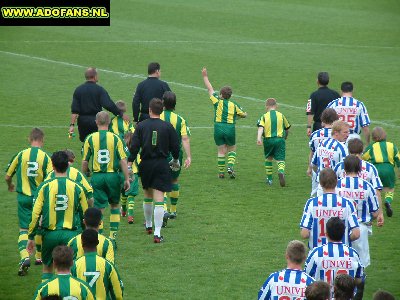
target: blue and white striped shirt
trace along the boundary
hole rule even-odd
[[[312,133],[310,137],[309,146],[312,152],[315,152],[321,142],[331,137],[331,128],[322,128],[318,130],[317,130]]]
[[[382,190],[383,186],[377,170],[375,166],[367,161],[361,160],[361,170],[358,174],[358,177],[362,178],[368,182],[373,186],[375,190]],[[344,169],[344,163],[343,161],[336,165],[336,166],[334,170],[337,175],[338,179],[345,177],[346,177],[346,173]]]
[[[308,256],[305,263],[305,272],[319,281],[325,281],[333,287],[335,277],[340,274],[347,274],[354,278],[360,278],[363,276],[364,268],[361,262],[358,254],[356,250],[342,243],[328,242],[328,243],[313,249]]]
[[[352,202],[333,193],[324,193],[323,195],[309,199],[305,205],[302,218],[300,222],[300,227],[310,230],[310,234],[308,246],[311,249],[327,243],[327,239],[325,231],[326,229],[326,222],[333,217],[338,217],[345,222],[346,230],[342,242],[348,245],[352,245],[349,236],[352,229],[359,227],[359,224],[357,218],[356,210]]]
[[[350,133],[360,134],[361,128],[370,125],[370,121],[368,113],[364,103],[352,97],[342,97],[332,101],[328,104],[327,108],[334,108],[338,115],[340,120],[347,122],[350,126]]]
[[[263,299],[268,300],[288,299],[293,300],[305,300],[305,291],[307,286],[314,282],[314,280],[311,276],[307,275],[304,271],[295,269],[286,269],[272,273],[269,277],[268,277],[259,291],[258,296],[259,300]]]
[[[372,185],[366,181],[358,177],[345,177],[338,180],[336,191],[342,197],[344,197],[352,201],[357,211],[358,221],[362,223],[371,222],[371,213],[378,211],[379,205],[377,197],[374,189]]]

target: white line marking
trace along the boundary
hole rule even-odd
[[[28,40],[20,41],[0,40],[0,43],[54,43],[52,44],[61,43],[80,43],[78,44],[87,43],[109,43],[132,44],[158,44],[156,43],[165,44],[174,44],[178,43],[183,44],[212,44],[239,45],[250,45],[293,46],[313,46],[329,47],[352,48],[361,48],[384,49],[400,49],[400,46],[388,46],[366,45],[335,44],[324,43],[306,42],[292,42],[270,41],[202,41],[180,40],[164,40],[110,40],[106,41],[102,40],[77,40],[73,41],[67,40]]]
[[[23,54],[5,51],[0,51],[0,53],[4,54],[9,55],[31,59],[41,61],[73,67],[80,68],[88,68],[82,65],[61,61]],[[97,68],[99,70],[105,73],[108,73],[118,75],[124,78],[136,78],[143,79],[147,77],[142,74],[133,74],[105,69]],[[205,91],[207,89],[196,86],[190,85],[172,81],[168,81],[169,84],[197,90]],[[238,95],[234,93],[234,97],[258,102],[264,102],[265,100],[252,97]],[[400,128],[400,126],[388,123],[381,121],[376,120],[371,122],[376,124],[394,128]],[[305,107],[300,107],[287,104],[279,102],[279,106],[305,111]]]

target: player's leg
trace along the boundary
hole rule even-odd
[[[163,222],[164,210],[164,192],[160,191],[156,189],[153,189],[154,210],[154,223],[155,227],[154,234],[154,242],[156,243],[160,243],[158,242],[162,241],[161,230]]]
[[[175,219],[177,216],[177,205],[179,197],[180,190],[180,186],[178,182],[178,177],[172,180],[172,190],[170,193],[170,219]]]
[[[166,227],[168,222],[169,216],[170,216],[168,210],[167,201],[168,203],[168,195],[169,193],[164,192],[163,199],[163,207],[164,211],[163,218],[162,227]]]
[[[225,170],[225,158],[227,150],[225,142],[223,127],[223,124],[218,123],[214,123],[214,141],[218,148],[217,160],[217,164],[219,173],[219,178],[224,178]]]
[[[278,170],[279,182],[280,180],[280,186],[283,187],[286,185],[285,178],[285,140],[286,139],[278,137],[274,138],[274,153],[274,157],[277,162]]]
[[[263,141],[264,154],[265,160],[265,164],[266,182],[268,185],[272,185],[273,179],[273,175],[272,177],[273,171],[273,157],[272,155],[273,151],[273,147],[270,141],[270,138],[264,138]]]
[[[29,254],[26,248],[28,241],[28,228],[31,221],[32,209],[32,197],[28,196],[18,193],[17,196],[18,207],[19,231],[18,244],[18,248],[20,255],[20,260],[18,274],[20,276],[25,276],[30,266],[30,261]]]
[[[122,186],[121,189],[121,194],[120,201],[121,207],[120,211],[121,217],[126,217],[127,211],[127,200],[128,196],[126,192],[124,190]],[[124,179],[122,171],[120,174],[121,180],[122,183]]]
[[[384,195],[385,199],[384,200],[384,204],[386,211],[386,213],[388,217],[392,217],[393,213],[393,208],[392,210],[391,204],[393,200],[396,177],[393,166],[389,164],[379,164],[375,165],[378,171],[379,175],[379,176],[382,182]]]
[[[383,188],[384,194],[385,199],[384,204],[387,216],[390,217],[394,216],[393,215],[393,210],[391,205],[393,200],[394,194],[394,188]]]
[[[103,173],[93,173],[91,179],[91,184],[93,188],[94,207],[100,209],[102,213],[102,221],[99,227],[99,233],[102,234],[104,230],[104,223],[103,218],[104,214],[104,210],[108,205],[108,196],[106,192],[105,193],[107,186],[105,182],[106,180]]]
[[[42,255],[41,251],[42,247],[42,237],[41,230],[39,227],[38,230],[34,238],[36,248],[35,257],[35,265],[42,265]]]
[[[42,235],[42,259],[43,263],[42,270],[42,278],[41,276],[42,282],[43,282],[49,279],[53,276],[53,272],[52,253],[53,249],[58,245],[57,237],[57,233],[54,231],[47,230],[43,230]]]
[[[143,190],[144,192],[143,209],[145,221],[145,228],[148,234],[150,234],[154,231],[152,229],[153,223],[152,225],[153,209],[153,190],[150,188],[148,188]]]
[[[360,226],[360,238],[355,241],[353,241],[352,246],[358,253],[360,258],[360,260],[363,265],[365,269],[370,265],[370,260],[369,243],[368,238],[370,230],[369,226],[366,225],[361,223]],[[365,282],[365,274],[364,277],[359,285],[357,285],[357,292],[354,298],[354,299],[361,300],[363,299],[364,290]]]
[[[135,196],[139,195],[138,194],[138,178],[137,174],[133,174],[131,179],[132,179],[129,191],[127,193],[126,191],[128,206],[128,211],[127,209],[128,215],[128,222],[129,224],[133,224],[134,222],[134,212]]]
[[[119,200],[120,202],[121,188],[120,190],[121,182],[121,178],[118,173],[106,173],[107,180],[106,178],[108,194],[108,199],[110,206],[110,215],[109,219],[110,223],[110,231],[109,238],[115,241],[119,227],[120,221],[120,205]]]
[[[236,144],[235,125],[233,124],[225,124],[224,127],[225,137],[225,141],[227,145],[228,162],[227,166],[227,170],[230,176],[230,178],[234,179],[235,177],[234,167],[236,160]]]

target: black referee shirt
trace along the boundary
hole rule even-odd
[[[139,119],[139,113],[149,115],[149,103],[151,99],[156,98],[162,99],[164,92],[171,91],[167,83],[161,80],[156,77],[149,77],[137,85],[136,91],[134,95],[132,104],[133,116],[135,122],[141,121],[144,118]]]
[[[77,87],[73,95],[73,99],[71,107],[71,112],[74,114],[78,114],[81,116],[89,115],[94,116],[104,108],[111,112],[115,115],[123,115],[111,99],[106,90],[102,87],[91,81],[87,81],[78,87]]]
[[[321,122],[320,118],[323,111],[331,101],[341,97],[340,96],[336,91],[330,89],[326,86],[322,86],[317,90],[310,95],[311,103],[311,111],[306,114],[310,114],[314,115],[313,118],[314,122]]]
[[[133,135],[130,150],[129,162],[135,160],[140,149],[141,149],[141,159],[144,160],[162,158],[167,158],[170,151],[174,159],[179,159],[179,151],[180,151],[178,135],[173,126],[168,122],[166,122],[158,118],[150,118],[138,123],[138,124]]]

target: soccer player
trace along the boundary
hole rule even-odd
[[[307,300],[330,300],[331,296],[330,285],[325,282],[321,281],[316,281],[306,287],[305,295]]]
[[[84,190],[80,184],[67,178],[68,160],[67,154],[63,151],[57,151],[51,156],[51,160],[56,177],[42,183],[35,194],[34,205],[32,213],[32,222],[29,224],[27,249],[29,253],[32,253],[35,243],[33,239],[38,228],[40,216],[42,218],[41,225],[41,229],[43,237],[42,252],[43,268],[42,281],[46,280],[50,278],[53,272],[52,251],[58,245],[67,245],[68,241],[77,234],[81,228],[84,213],[88,207],[87,201]]]
[[[317,247],[310,251],[306,260],[304,269],[307,274],[315,279],[327,282],[331,287],[331,291],[333,291],[334,280],[338,274],[347,274],[354,278],[357,284],[360,284],[362,280],[364,269],[356,250],[346,245],[342,241],[346,232],[346,224],[338,217],[331,217],[326,224],[326,232],[328,239],[328,243]]]
[[[334,100],[327,105],[327,108],[334,108],[338,115],[340,120],[347,122],[350,126],[350,133],[348,141],[354,138],[360,138],[361,131],[363,132],[365,139],[367,145],[370,141],[370,133],[369,129],[370,121],[368,113],[364,103],[354,98],[353,97],[353,84],[350,82],[343,82],[341,85],[341,91],[342,97]]]
[[[328,72],[319,72],[317,76],[317,81],[318,89],[311,94],[307,104],[306,112],[307,116],[307,135],[310,136],[312,132],[322,128],[321,120],[321,115],[324,110],[329,103],[333,100],[339,98],[340,96],[337,92],[333,90],[328,88],[329,80],[329,76]],[[311,125],[314,120],[313,126]]]
[[[343,273],[337,275],[334,281],[334,299],[337,300],[349,300],[353,299],[355,286],[355,281],[353,277],[345,273]]]
[[[160,99],[155,98],[150,101],[149,108],[150,118],[143,121],[138,124],[132,138],[130,149],[129,161],[134,161],[141,150],[141,161],[139,167],[139,171],[144,192],[143,211],[144,211],[146,232],[149,234],[153,233],[152,223],[153,211],[152,205],[154,200],[154,221],[155,225],[154,236],[154,243],[159,243],[163,241],[161,234],[164,212],[164,193],[172,191],[172,181],[171,170],[176,171],[180,168],[179,157],[179,143],[178,136],[174,128],[170,123],[160,120],[160,116],[163,111],[163,105]],[[171,152],[173,159],[168,165],[167,158]]]
[[[232,94],[232,90],[231,87],[227,86],[222,87],[219,93],[215,92],[208,78],[207,69],[204,67],[202,71],[203,80],[208,92],[215,111],[214,124],[214,140],[218,148],[218,162],[219,178],[225,178],[225,161],[226,153],[228,156],[227,172],[233,180],[235,177],[234,167],[236,159],[236,140],[235,129],[236,117],[245,118],[247,115],[240,106],[230,99]]]
[[[128,121],[124,120],[121,116],[117,115],[119,116],[113,116],[111,119],[109,126],[109,131],[117,135],[122,139],[124,138],[124,134],[129,131],[132,125]],[[117,107],[121,112],[126,113],[127,109],[125,101],[119,100],[115,103]]]
[[[112,241],[108,238],[101,234],[99,234],[98,237],[97,254],[102,257],[105,258],[112,263],[114,263],[114,247]],[[92,207],[93,208],[88,208],[85,212],[83,222],[86,229],[92,229],[98,231],[102,220],[102,214],[100,210],[96,208]],[[81,241],[81,233],[71,239],[68,243],[68,246],[72,248],[74,252],[74,260],[84,255],[84,250]]]
[[[325,226],[326,222],[332,217],[336,216],[342,219],[345,223],[345,233],[343,236],[343,243],[351,246],[351,241],[358,239],[360,235],[360,231],[358,222],[356,210],[353,204],[348,200],[339,196],[335,192],[335,188],[337,183],[337,179],[336,175],[332,169],[328,168],[321,171],[319,177],[320,184],[323,190],[323,194],[317,197],[311,198],[306,202],[302,218],[300,224],[302,238],[309,238],[309,242],[308,245],[310,249],[326,244],[327,240]]]
[[[38,128],[33,128],[29,136],[30,147],[19,152],[10,162],[6,170],[5,180],[8,186],[8,192],[17,192],[19,230],[18,247],[21,259],[19,265],[18,276],[25,276],[30,266],[30,259],[26,247],[28,240],[28,226],[31,221],[33,204],[33,200],[34,194],[37,188],[42,182],[48,173],[52,171],[52,165],[50,161],[50,157],[41,149],[44,143],[44,132]],[[35,264],[41,264],[41,235],[38,233],[35,238],[37,244],[36,259]],[[12,177],[16,174],[17,179],[16,188],[12,181]]]
[[[331,137],[331,131],[332,125],[338,118],[336,111],[333,109],[326,109],[321,113],[322,128],[315,131],[311,134],[309,144],[310,150],[309,161],[309,165],[307,171],[307,175],[312,177],[312,188],[311,197],[316,196],[318,186],[318,182],[316,173],[313,169],[311,163],[313,157],[316,150],[321,142]]]
[[[73,256],[72,249],[64,245],[60,245],[55,247],[52,253],[52,257],[56,271],[56,275],[47,281],[39,285],[34,295],[34,300],[49,299],[51,298],[44,298],[52,295],[56,295],[60,296],[64,299],[94,300],[95,298],[88,284],[84,281],[71,276],[70,271],[73,264]]]
[[[307,286],[314,282],[314,279],[306,274],[302,269],[303,264],[305,260],[307,251],[305,245],[300,241],[294,240],[289,242],[287,247],[285,256],[287,263],[287,268],[273,273],[265,281],[258,293],[258,299],[272,300],[275,299],[305,299],[305,291]]]
[[[348,143],[348,149],[349,153],[355,155],[359,158],[361,166],[361,170],[357,176],[369,182],[374,188],[377,196],[380,209],[377,218],[377,226],[379,227],[383,226],[384,222],[383,212],[381,208],[382,206],[381,197],[382,183],[379,177],[376,167],[372,164],[366,161],[362,160],[362,154],[364,149],[363,142],[357,138],[353,138]],[[346,173],[344,169],[344,163],[343,161],[336,165],[334,170],[339,178],[342,178],[346,176]]]
[[[123,284],[117,271],[113,264],[97,254],[96,246],[97,248],[99,243],[98,236],[98,232],[93,229],[87,229],[81,233],[81,242],[84,249],[84,255],[76,260],[71,270],[71,275],[87,282],[91,289],[97,300],[106,300],[108,299],[123,300]]]
[[[84,189],[86,197],[88,201],[88,206],[93,206],[93,190],[90,184],[87,179],[79,170],[72,166],[75,160],[75,156],[72,150],[68,149],[64,150],[68,157],[69,165],[69,166],[67,170],[67,177],[76,182],[80,183]],[[53,169],[48,175],[45,180],[47,180],[55,178],[55,173]]]
[[[358,219],[360,226],[360,238],[352,244],[355,250],[356,249],[360,257],[362,263],[365,268],[370,265],[370,258],[368,238],[372,233],[372,220],[378,216],[379,204],[375,191],[372,185],[366,181],[358,177],[358,174],[361,170],[359,158],[353,155],[350,155],[344,159],[344,164],[346,175],[346,177],[339,179],[336,190],[339,195],[353,201],[357,211]],[[364,288],[364,281],[358,286],[357,293],[362,296]]]
[[[371,162],[377,168],[383,187],[383,192],[385,192],[385,207],[387,216],[392,218],[393,212],[391,205],[394,195],[394,188],[396,180],[395,170],[394,169],[396,165],[400,170],[400,153],[397,147],[391,142],[386,141],[386,133],[382,127],[375,127],[372,132],[372,139],[374,143],[367,147],[362,157],[363,159]]]
[[[273,98],[268,98],[266,101],[266,108],[267,112],[259,119],[257,124],[258,128],[257,141],[257,145],[264,145],[265,168],[267,177],[266,182],[268,185],[272,185],[272,167],[273,159],[277,160],[278,170],[278,175],[281,187],[285,187],[285,153],[286,147],[285,142],[289,133],[289,129],[291,126],[284,115],[277,110],[277,101]]]
[[[318,180],[320,171],[325,168],[330,168],[334,169],[336,165],[344,159],[348,154],[348,150],[344,143],[347,139],[349,135],[349,125],[345,121],[337,120],[332,124],[331,137],[321,142],[317,148],[312,159],[311,163],[313,168],[316,173],[317,179]],[[317,189],[317,196],[320,192],[320,186]]]
[[[165,121],[171,123],[177,132],[180,143],[179,162],[182,167],[183,154],[182,145],[186,155],[186,159],[183,166],[187,169],[191,163],[190,138],[190,131],[185,119],[179,115],[174,112],[176,104],[176,94],[170,91],[166,91],[163,96],[163,100],[164,110],[160,116],[160,119]],[[179,196],[180,188],[178,181],[179,176],[181,171],[180,167],[178,171],[172,171],[172,190],[169,194],[170,198],[170,211],[169,218],[175,219],[177,215],[177,210],[176,208]],[[168,161],[171,161],[173,159],[171,153],[168,157]]]
[[[127,161],[127,149],[124,145],[123,141],[115,134],[108,131],[110,120],[109,113],[102,111],[96,114],[96,123],[98,128],[98,132],[93,133],[87,137],[84,143],[82,166],[82,170],[84,174],[89,174],[88,164],[90,159],[92,159],[91,166],[93,173],[91,182],[94,192],[94,206],[100,209],[104,214],[104,210],[110,203],[110,233],[109,237],[115,242],[116,237],[120,221],[120,208],[119,206],[121,185],[120,180],[119,170],[122,170],[124,177],[124,189],[127,190],[130,188],[130,184]],[[102,231],[102,225],[100,230]]]

